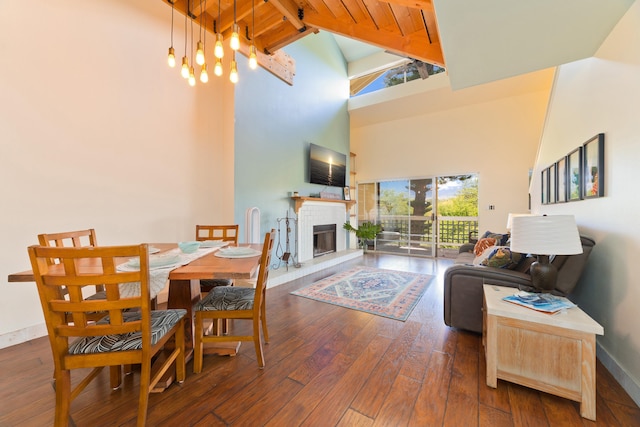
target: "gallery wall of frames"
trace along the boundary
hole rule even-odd
[[[542,193],[542,204],[562,203],[604,196],[604,133],[600,133],[587,141],[542,171]]]

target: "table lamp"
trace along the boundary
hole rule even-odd
[[[513,216],[511,227],[511,242],[510,247],[512,251],[527,254],[537,255],[537,261],[530,266],[530,271],[533,287],[537,290],[543,292],[553,290],[556,284],[557,268],[549,262],[550,255],[570,255],[579,254],[583,251],[577,226],[573,215],[547,215],[541,216],[536,215],[532,216]]]
[[[508,232],[510,232],[512,227],[513,219],[514,217],[519,216],[530,216],[533,214],[527,213],[509,213],[506,227]]]

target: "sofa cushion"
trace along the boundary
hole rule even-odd
[[[498,241],[497,245],[500,246],[505,246],[507,243],[509,239],[510,235],[508,234],[494,233],[490,231],[488,231],[483,234],[482,238],[486,238],[491,237],[497,239]]]
[[[512,252],[509,247],[496,247],[482,263],[482,265],[491,267],[509,269],[513,269],[517,268],[519,263],[522,259],[522,254],[517,252]]]
[[[497,244],[497,239],[492,237],[488,237],[486,238],[482,238],[478,240],[474,247],[474,253],[476,257],[481,255],[487,248],[494,246]]]

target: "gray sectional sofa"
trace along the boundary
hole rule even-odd
[[[446,325],[465,330],[482,333],[482,326],[483,284],[492,284],[524,289],[531,289],[531,277],[529,273],[529,267],[536,259],[531,256],[525,257],[520,261],[515,269],[505,269],[472,264],[475,257],[472,244],[462,246],[454,265],[449,267],[445,272],[444,279],[444,320]],[[591,238],[581,236],[583,253],[578,255],[564,256],[555,256],[552,262],[558,270],[558,275],[556,287],[552,293],[564,296],[568,296],[576,285],[580,277],[595,243]]]

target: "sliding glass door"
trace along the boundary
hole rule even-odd
[[[478,223],[478,180],[475,174],[468,175],[442,176],[437,178],[437,250],[438,256],[456,256],[461,245],[468,242],[470,238],[477,237]]]
[[[383,181],[358,184],[358,223],[369,222],[378,224],[383,228],[374,241],[368,242],[368,248],[381,252],[426,256],[437,256],[439,251],[448,250],[468,241],[468,235],[471,229],[477,229],[477,180],[474,175]],[[473,209],[466,209],[467,205],[475,205],[475,215]],[[475,199],[473,188],[472,182],[475,183]],[[441,203],[443,208],[439,209]]]

